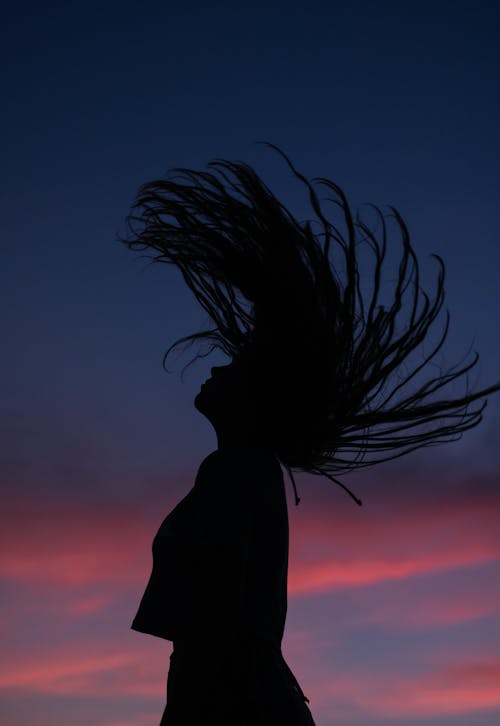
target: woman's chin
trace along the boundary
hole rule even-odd
[[[194,399],[194,405],[198,410],[200,407],[200,403],[202,403],[202,393],[200,390],[196,395]]]
[[[203,390],[200,390],[197,394],[194,399],[194,407],[202,413],[205,414],[207,409],[206,406],[207,400],[206,402],[206,397]]]

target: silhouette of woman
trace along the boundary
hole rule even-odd
[[[334,476],[401,456],[417,448],[460,438],[462,432],[480,423],[486,400],[471,409],[471,404],[500,389],[500,383],[479,391],[439,397],[444,387],[466,378],[479,357],[431,377],[423,375],[447,338],[449,314],[439,337],[422,360],[413,353],[426,337],[444,302],[444,263],[434,254],[440,269],[433,297],[420,288],[418,263],[404,222],[393,206],[388,216],[371,204],[380,227],[379,235],[351,210],[340,187],[325,178],[315,180],[333,192],[338,214],[335,223],[328,219],[313,186],[278,147],[268,144],[282,155],[295,176],[306,186],[317,221],[298,222],[246,163],[221,160],[209,163],[215,173],[173,169],[180,175],[142,185],[128,219],[130,235],[120,240],[132,249],[154,249],[153,261],[175,264],[216,327],[181,338],[166,351],[163,363],[177,344],[205,338],[231,358],[230,365],[215,367],[195,398],[195,407],[210,420],[217,434],[217,449],[201,462],[194,486],[165,519],[153,541],[153,570],[131,628],[174,642],[167,682],[167,703],[160,726],[315,726],[307,700],[281,653],[287,605],[288,517],[281,463],[288,472],[299,504],[292,469],[323,475],[343,487],[358,504],[362,502]],[[394,218],[403,246],[397,276],[388,305],[381,305],[389,216]],[[360,260],[362,248],[373,256],[371,288],[359,270],[369,270],[367,259]]]

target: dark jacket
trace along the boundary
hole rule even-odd
[[[248,447],[214,450],[201,464],[193,487],[164,520],[153,541],[153,566],[150,578],[131,627],[135,630],[174,641],[216,637],[220,638],[257,637],[280,647],[284,629],[287,605],[288,519],[283,477],[279,461],[269,451]]]

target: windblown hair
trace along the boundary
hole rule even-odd
[[[351,210],[341,187],[324,177],[311,180],[332,193],[337,216],[328,219],[312,182],[305,178],[277,146],[266,144],[277,151],[307,190],[316,221],[299,222],[246,163],[218,159],[208,164],[212,172],[175,168],[169,177],[142,185],[127,220],[129,236],[119,240],[132,249],[153,250],[152,261],[177,265],[194,295],[213,321],[216,327],[179,338],[165,353],[163,364],[175,346],[204,338],[232,358],[243,355],[251,357],[257,399],[262,411],[262,435],[287,470],[295,487],[292,469],[323,475],[344,488],[361,505],[360,501],[334,476],[402,456],[418,448],[454,440],[481,421],[487,395],[500,390],[500,384],[470,393],[467,379],[479,356],[416,382],[443,346],[450,325],[447,311],[442,332],[429,353],[410,363],[414,351],[424,340],[443,307],[445,270],[442,258],[433,254],[438,266],[436,289],[429,295],[420,286],[418,262],[404,221],[394,206],[386,216],[377,206],[371,205],[380,228],[378,233]],[[400,262],[390,304],[381,305],[383,274],[387,267],[388,229],[386,219],[394,218],[400,239]],[[457,379],[465,381],[465,392],[457,397],[444,394],[444,389]],[[360,256],[363,249],[369,253],[371,272]]]

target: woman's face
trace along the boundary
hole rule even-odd
[[[216,366],[211,369],[211,377],[201,385],[200,391],[195,398],[194,405],[212,423],[218,436],[219,446],[240,439],[257,437],[259,431],[255,392],[252,387],[253,370],[249,357],[239,354],[226,366]]]
[[[229,365],[212,367],[211,377],[203,383],[194,401],[195,407],[206,416],[215,428],[219,449],[246,446],[270,449],[266,436],[266,426],[262,416],[261,390],[259,383],[254,353],[238,353]]]
[[[213,422],[228,418],[234,418],[243,413],[243,409],[247,410],[250,399],[250,381],[248,365],[242,357],[233,359],[229,364],[222,366],[216,366],[211,369],[211,377],[202,384],[194,402],[196,408]]]

